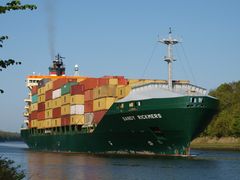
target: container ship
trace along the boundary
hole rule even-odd
[[[77,65],[75,68],[75,76],[66,76],[62,57],[60,55],[56,56],[51,67],[49,67],[49,75],[31,75],[27,77],[26,83],[29,90],[28,98],[24,99],[26,103],[24,116],[26,117],[25,126],[21,128],[21,136],[30,149],[44,151],[67,152],[78,152],[100,154],[134,154],[172,156],[190,156],[190,142],[200,134],[208,125],[218,110],[218,100],[208,95],[206,89],[191,84],[186,80],[172,80],[172,64],[174,60],[172,53],[172,47],[179,42],[171,36],[171,32],[169,32],[169,36],[165,39],[159,41],[167,46],[167,54],[164,58],[168,65],[168,80],[136,79],[128,79],[123,76],[105,76],[98,78],[79,76]]]

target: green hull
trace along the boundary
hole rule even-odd
[[[184,97],[168,98],[141,100],[141,104],[129,108],[129,102],[121,103],[114,103],[100,122],[95,129],[91,132],[84,128],[77,130],[70,128],[70,131],[62,130],[57,132],[52,129],[48,129],[48,133],[38,133],[38,131],[33,129],[25,129],[21,130],[21,136],[30,148],[36,150],[75,152],[106,153],[124,153],[143,154],[166,155],[189,155],[189,143],[202,132],[210,122],[213,117],[217,112],[218,106],[218,102],[216,99],[206,96],[193,97],[197,99],[194,103],[189,95]],[[119,105],[123,105],[121,109]]]

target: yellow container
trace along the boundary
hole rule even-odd
[[[47,109],[49,110],[45,110],[45,118],[47,119],[52,118],[52,109]]]
[[[61,96],[61,105],[69,104],[70,102],[70,96],[71,98],[70,94],[66,94],[66,95]]]
[[[48,119],[44,120],[44,128],[51,128],[51,120],[53,119]]]
[[[41,119],[40,122],[38,119],[37,124],[37,128],[39,129],[43,129],[45,124],[43,119],[42,121]]]
[[[45,108],[46,110],[51,109],[52,109],[52,104],[53,100],[49,100],[45,102]]]
[[[51,119],[51,127],[60,127],[61,125],[61,118],[54,118],[56,119]]]
[[[141,80],[137,79],[130,79],[128,80],[129,84],[135,84],[139,82]]]
[[[38,126],[38,120],[31,120],[31,128],[34,128]]]
[[[42,87],[38,89],[38,95],[41,95],[45,93],[45,87]]]
[[[44,95],[39,95],[38,99],[38,103],[45,102],[45,95],[43,94]]]
[[[38,104],[36,103],[34,103],[30,105],[30,112],[32,112],[38,110]]]
[[[70,120],[70,125],[80,125],[84,124],[84,115],[71,115]]]
[[[45,84],[45,91],[51,90],[53,87],[53,81],[52,80],[48,82]]]
[[[105,97],[116,97],[116,92],[117,86],[115,85],[104,85],[106,86],[102,86],[94,89],[93,92],[93,99],[97,99]]]
[[[57,98],[53,100],[52,101],[52,108],[56,108],[61,106],[61,97]]]
[[[131,89],[131,87],[129,86],[119,86],[117,89],[117,98],[120,99],[125,97],[130,93]]]
[[[113,78],[115,79],[109,79],[109,85],[118,85],[118,79],[117,79]]]
[[[70,104],[65,104],[67,105],[62,105],[61,108],[61,115],[66,115],[70,114]]]
[[[76,95],[72,95],[70,99],[70,103],[73,105],[80,105],[84,104],[84,95],[78,94]]]
[[[115,102],[116,98],[108,97],[107,98],[103,98],[94,100],[93,105],[93,111],[105,110],[110,108],[113,103]]]

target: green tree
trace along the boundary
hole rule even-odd
[[[28,9],[33,10],[37,8],[35,5],[26,4],[22,5],[20,0],[13,0],[5,4],[4,6],[0,6],[0,14],[3,14],[13,10],[24,10]],[[16,61],[12,59],[10,59],[4,60],[0,58],[0,71],[7,68],[8,66],[13,65],[21,64],[21,62]],[[0,48],[4,47],[3,46],[3,42],[8,39],[8,36],[4,35],[2,36],[0,36]],[[2,93],[4,92],[1,88],[0,91],[0,93]]]

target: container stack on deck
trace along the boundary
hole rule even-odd
[[[107,111],[115,101],[124,97],[130,92],[131,88],[128,84],[128,80],[121,76],[106,76],[101,78],[86,78],[85,80],[76,78],[63,77],[50,79],[43,79],[39,81],[38,86],[33,86],[31,91],[32,99],[29,116],[29,128],[46,129],[54,128],[59,127],[77,125],[83,125],[87,126],[92,125],[97,125],[101,120]]]

